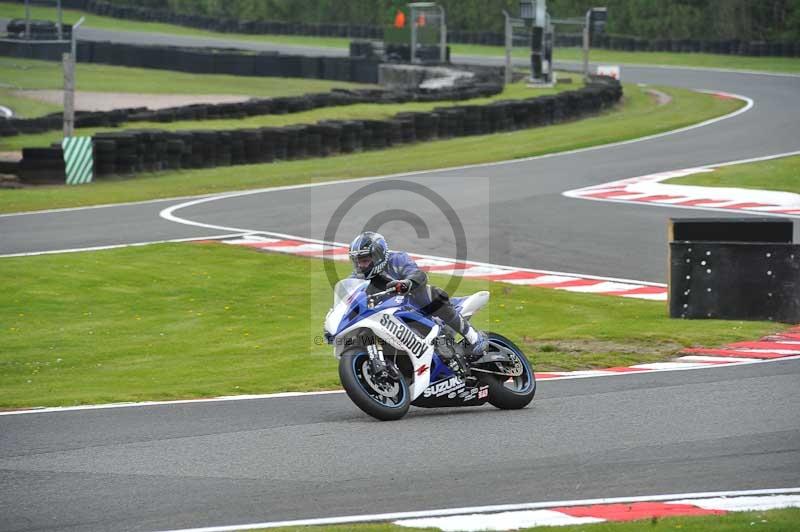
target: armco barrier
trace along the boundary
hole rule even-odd
[[[94,138],[95,180],[114,174],[122,175],[173,169],[186,169],[292,160],[379,149],[422,141],[492,133],[544,126],[602,111],[618,102],[622,95],[621,84],[608,78],[597,78],[588,87],[551,96],[495,102],[489,104],[434,108],[431,112],[401,113],[387,120],[322,121],[316,124],[217,131],[205,130],[173,132],[154,130],[132,130],[98,134]],[[53,171],[50,164],[37,163],[41,158],[53,160],[53,152],[29,150],[24,153],[22,165],[29,168],[44,166]],[[21,177],[41,182],[45,175],[28,172]]]
[[[220,32],[233,32],[247,34],[307,35],[311,36],[382,40],[384,36],[384,26],[340,24],[313,24],[276,21],[246,21],[175,13],[167,10],[159,10],[146,7],[113,5],[108,2],[99,0],[62,0],[62,5],[69,8],[85,10],[100,15],[123,19],[165,23]],[[609,34],[595,35],[592,46],[599,48],[632,51],[663,51],[685,53],[707,53],[752,56],[771,56],[800,57],[800,43],[795,41],[754,41],[728,40],[666,39],[650,39]],[[448,28],[448,42],[455,43],[504,46],[504,36],[501,32],[465,31],[454,28]],[[582,35],[561,33],[556,35],[556,47],[582,47]]]

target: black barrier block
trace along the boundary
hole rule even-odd
[[[765,219],[718,219],[674,219],[670,221],[670,316],[674,318],[695,318],[771,320],[795,323],[800,321],[800,245],[793,243],[793,222],[785,220]]]
[[[729,218],[719,219],[713,218],[707,219],[700,218],[696,219],[671,219],[671,240],[678,241],[703,241],[791,243],[793,239],[793,222],[785,220],[748,218]]]
[[[780,243],[686,242],[671,242],[670,247],[670,316],[674,318],[707,319],[770,320],[791,323],[800,323],[800,245]]]

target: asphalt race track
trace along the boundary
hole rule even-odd
[[[800,363],[788,361],[721,369],[542,382],[533,406],[522,411],[502,412],[488,406],[475,409],[414,410],[399,423],[380,423],[365,416],[342,394],[306,397],[36,414],[0,417],[3,450],[0,460],[0,507],[3,530],[153,530],[249,523],[302,518],[550,500],[797,486],[800,476]]]
[[[362,414],[343,394],[0,416],[0,530],[157,530],[357,514],[555,500],[800,486],[800,362],[790,360],[724,368],[541,382],[533,406],[514,413],[492,409],[414,410],[400,423],[378,423]],[[652,173],[800,150],[800,77],[635,67],[623,68],[624,80],[730,92],[753,99],[753,109],[715,124],[639,142],[532,160],[416,174],[402,179],[439,193],[463,224],[469,259],[524,267],[666,282],[666,221],[671,217],[720,216],[717,212],[590,202],[561,196],[564,190]],[[333,213],[347,197],[372,183],[391,183],[387,180],[364,180],[316,187],[244,194],[175,209],[172,215],[204,226],[179,224],[159,216],[163,209],[191,201],[187,198],[119,206],[0,217],[0,254],[25,253],[215,235],[252,229],[321,239]],[[396,211],[383,228],[394,248],[455,256],[454,231],[438,206],[411,191],[386,191],[372,196],[342,218],[335,240],[346,240],[376,213],[405,210],[427,222],[419,236]],[[133,35],[126,38],[153,40],[151,36]]]

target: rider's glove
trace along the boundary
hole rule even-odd
[[[400,280],[394,280],[387,283],[387,288],[394,288],[397,294],[405,294],[409,292],[412,288],[412,281],[408,279],[404,279]]]

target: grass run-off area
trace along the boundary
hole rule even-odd
[[[716,516],[699,516],[673,517],[624,522],[610,522],[591,524],[552,527],[548,526],[518,529],[527,532],[643,532],[756,532],[794,532],[798,530],[797,524],[800,520],[800,509],[796,508],[764,511],[737,512]],[[368,523],[364,524],[330,525],[315,527],[286,527],[268,529],[277,532],[315,532],[319,530],[334,532],[410,532],[425,530],[440,530],[430,528],[424,529],[401,526],[385,523]]]
[[[779,191],[800,194],[800,156],[792,156],[782,158],[717,168],[713,172],[701,173],[672,179],[665,182],[670,184],[721,187],[730,187]]]
[[[322,260],[258,252],[247,248],[215,243],[175,243],[86,252],[0,259],[0,278],[9,279],[0,303],[3,345],[0,355],[0,408],[185,398],[340,388],[332,348],[321,344],[323,318],[331,305],[332,292],[324,275]],[[682,348],[695,345],[710,346],[757,338],[786,328],[777,323],[701,320],[669,320],[665,303],[586,294],[463,279],[456,296],[484,289],[492,291],[491,303],[475,317],[476,326],[509,336],[531,355],[537,370],[570,370],[627,365],[668,359]],[[446,287],[447,279],[433,275],[431,283]],[[337,263],[341,277],[348,273],[348,263]]]
[[[64,21],[72,24],[82,16],[86,17],[85,27],[122,31],[150,32],[217,39],[221,41],[220,45],[232,46],[238,41],[314,47],[330,47],[346,49],[351,39],[340,38],[279,35],[254,35],[222,33],[159,23],[131,21],[100,16],[75,10],[64,10]],[[627,52],[604,50],[593,50],[591,57],[593,62],[606,62],[616,64],[650,64],[707,68],[724,68],[793,73],[800,72],[800,58],[768,57],[747,57],[731,55],[689,53],[645,52]],[[458,44],[450,44],[455,59],[460,55],[489,55],[500,56],[504,53],[502,47]],[[0,7],[0,18],[24,18],[24,5],[1,2]],[[580,49],[575,48],[560,48],[555,50],[554,57],[556,61],[581,61]],[[55,20],[55,9],[34,7],[31,14],[35,18]],[[515,57],[527,57],[528,52],[517,49]],[[503,15],[498,11],[495,16],[500,19]]]
[[[365,119],[385,119],[400,112],[429,111],[436,107],[443,107],[459,105],[481,105],[500,100],[521,99],[581,88],[584,82],[574,78],[572,83],[559,85],[555,88],[531,90],[522,82],[507,85],[502,93],[488,98],[479,98],[463,101],[449,101],[395,104],[362,104],[322,108],[304,112],[279,115],[262,115],[233,119],[191,120],[166,123],[156,122],[137,122],[122,125],[128,129],[158,129],[172,131],[206,129],[233,129],[271,127],[338,119],[358,120]],[[252,89],[259,96],[287,96],[317,92],[326,92],[334,88],[375,88],[375,86],[290,78],[258,78],[212,75],[187,75],[194,79],[190,85],[202,85],[223,90],[226,84],[240,83],[237,91]],[[105,78],[129,79],[127,92],[146,93],[149,86],[157,80],[164,87],[168,87],[176,73],[156,70],[94,65],[89,65],[99,77],[92,76],[83,83],[83,90],[94,91],[96,86],[101,86],[100,92],[106,91]],[[54,142],[60,142],[62,134],[59,130],[38,134],[0,138],[0,151],[18,150],[24,147],[47,146]],[[117,131],[121,128],[80,128],[76,130],[76,136],[91,136],[99,132]],[[25,67],[38,71],[50,71],[50,64],[42,61],[26,61]],[[0,58],[0,73],[3,62]],[[182,85],[189,91],[190,86]]]
[[[671,96],[671,102],[660,106],[646,90],[635,85],[626,85],[623,105],[598,116],[564,124],[492,135],[465,137],[328,158],[186,171],[175,171],[143,175],[130,179],[109,180],[76,187],[57,186],[35,187],[12,190],[0,190],[0,212],[14,212],[123,202],[314,182],[337,179],[389,174],[515,159],[627,140],[671,130],[732,112],[745,104],[737,100],[723,99],[682,89],[668,88],[659,89]],[[347,108],[327,110],[336,116],[340,113]],[[305,119],[299,114],[294,117],[297,122]],[[383,112],[381,105],[374,112]]]

